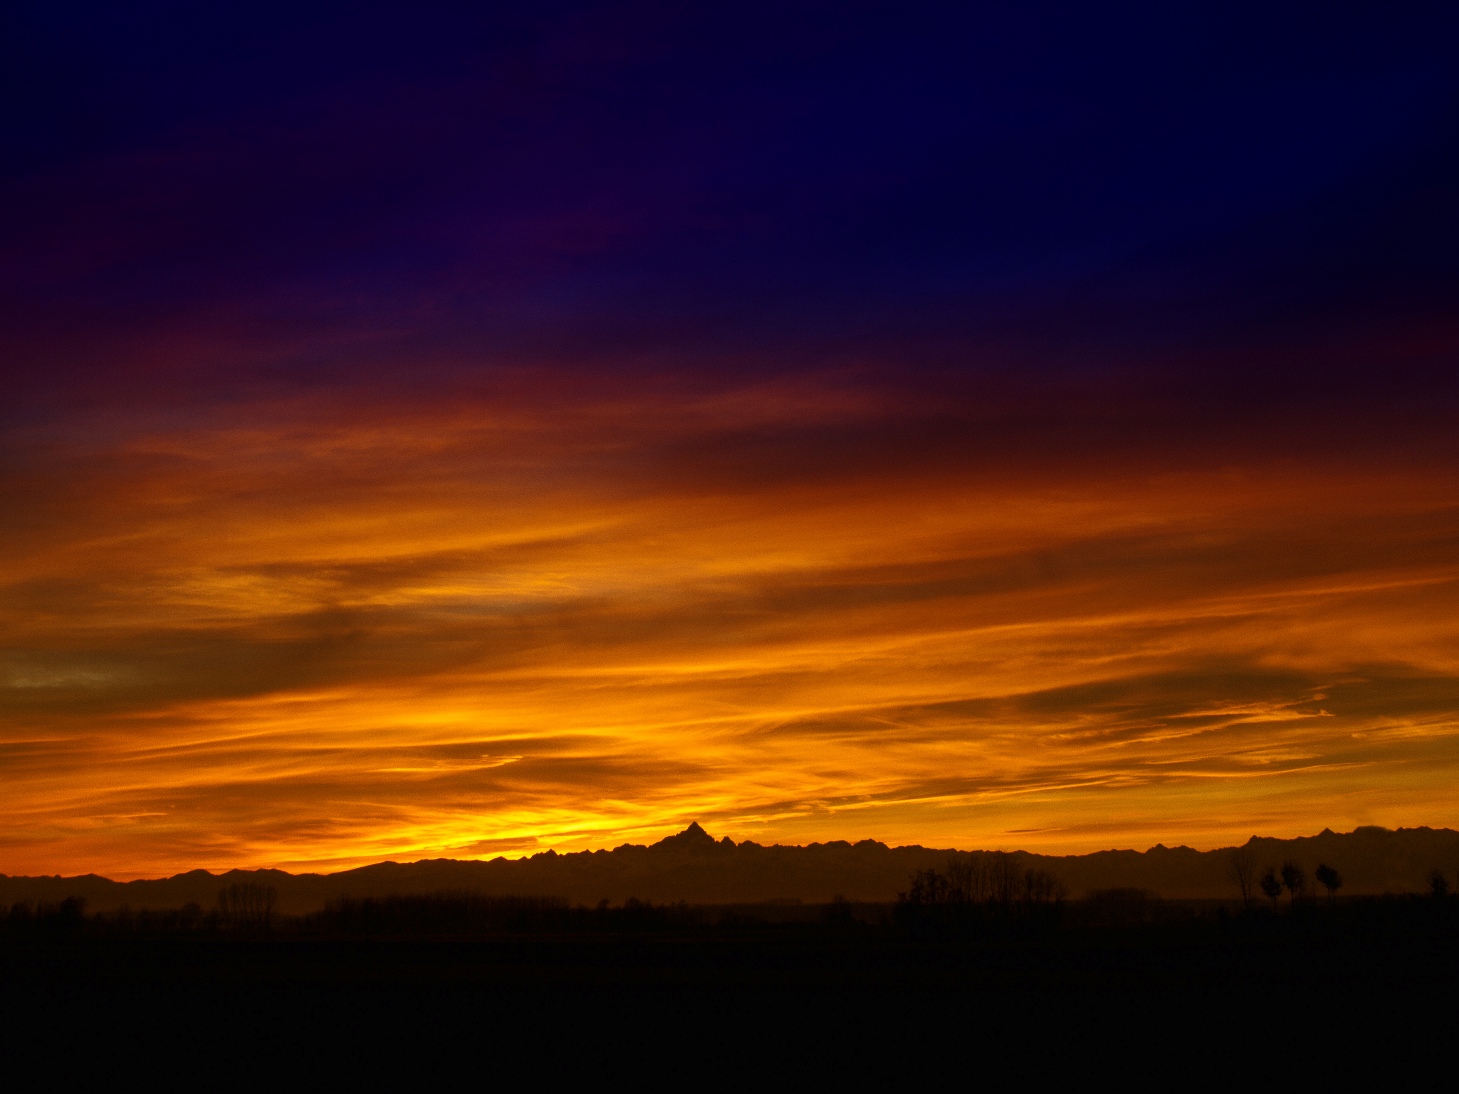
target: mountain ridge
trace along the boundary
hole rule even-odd
[[[648,845],[626,843],[612,849],[564,853],[548,850],[522,859],[385,861],[334,873],[291,873],[275,869],[211,871],[197,869],[164,878],[117,882],[94,873],[72,877],[0,875],[0,908],[20,901],[57,901],[70,896],[84,896],[93,910],[175,908],[191,902],[211,907],[220,889],[239,882],[274,886],[280,911],[293,914],[315,910],[332,899],[452,890],[497,895],[549,896],[584,904],[630,899],[715,904],[785,901],[824,902],[836,896],[867,902],[894,901],[916,871],[942,868],[952,856],[988,853],[839,840],[805,845],[767,845],[714,838],[696,821],[685,830]],[[1459,870],[1459,831],[1426,827],[1390,829],[1362,825],[1349,833],[1322,832],[1290,839],[1252,836],[1244,845],[1257,869],[1292,859],[1311,873],[1319,862],[1327,862],[1344,874],[1344,895],[1420,891],[1432,869]],[[1237,890],[1229,875],[1230,847],[1204,851],[1158,843],[1144,852],[1119,848],[1066,857],[1007,851],[1020,870],[1037,869],[1055,876],[1075,898],[1103,889],[1138,888],[1169,898],[1236,898]]]

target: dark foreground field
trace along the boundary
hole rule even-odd
[[[1394,1077],[1431,1067],[1450,1072],[1459,991],[1459,902],[1400,898],[1238,913],[1216,906],[1097,907],[1077,903],[1026,919],[913,915],[873,906],[765,910],[682,909],[572,910],[500,902],[464,908],[440,897],[248,928],[196,916],[86,917],[73,909],[9,921],[0,933],[0,973],[11,1056],[34,1052],[57,1068],[165,1068],[198,1057],[281,1074],[404,1070],[419,1077],[466,1063],[500,1079],[514,1073],[657,1076],[712,1085],[744,1070],[898,1078],[962,1071],[991,1079],[1006,1072],[1145,1075],[1157,1081],[1169,1059],[1199,1060],[1198,1076],[1336,1075],[1361,1061]]]

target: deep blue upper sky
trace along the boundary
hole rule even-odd
[[[608,846],[702,818],[764,841],[876,836],[943,846],[1101,847],[1363,824],[1454,824],[1459,750],[1459,81],[1457,5],[763,3],[78,3],[11,0],[0,16],[0,667],[8,873],[350,863],[534,846]]]
[[[773,371],[852,355],[905,369],[1229,368],[1256,355],[1266,368],[1371,367],[1374,353],[1431,372],[1459,269],[1459,84],[1453,8],[990,4],[265,4],[12,5],[3,37],[9,124],[4,154],[6,326],[12,370],[103,369],[118,347],[168,331],[206,330],[267,343],[275,367],[302,373],[372,359],[394,369],[426,345],[457,360],[656,360]]]

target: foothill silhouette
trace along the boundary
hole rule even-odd
[[[1309,910],[1309,867],[1299,859],[1304,841],[1259,841],[1205,855],[1178,848],[1058,859],[1013,852],[941,852],[864,842],[771,848],[712,837],[696,823],[654,845],[572,855],[542,854],[520,862],[391,864],[331,876],[235,871],[220,878],[199,870],[172,880],[174,895],[198,895],[165,908],[108,902],[108,887],[148,895],[136,882],[124,887],[98,878],[74,879],[77,888],[102,889],[100,901],[81,892],[45,899],[69,879],[0,878],[0,932],[9,937],[125,933],[371,937],[711,930],[756,925],[806,930],[831,924],[889,930],[985,931],[1010,926],[1074,929],[1278,915]],[[1360,915],[1359,906],[1406,908],[1423,892],[1436,907],[1450,904],[1451,885],[1444,869],[1431,866],[1409,890],[1354,893],[1344,873],[1326,859],[1314,863],[1310,875],[1325,892],[1328,912]],[[1205,864],[1218,889],[1191,898],[1123,880],[1178,876],[1193,863]],[[644,896],[613,894],[605,882],[597,899],[577,899],[563,888],[600,883],[611,875],[643,883]],[[1373,864],[1352,854],[1352,847],[1371,837],[1360,830],[1344,838],[1325,833],[1315,841],[1373,876]],[[1459,834],[1426,830],[1382,834],[1390,848],[1403,849],[1405,842],[1445,840],[1459,850]],[[521,873],[522,889],[502,893],[471,884],[503,868]],[[836,883],[831,897],[752,899],[775,884],[788,891]],[[897,891],[865,894],[874,869],[905,869]],[[299,907],[299,882],[325,894],[313,907]],[[711,899],[653,899],[677,885],[679,894],[696,889]],[[329,896],[328,881],[346,890]],[[1267,898],[1266,911],[1254,903],[1258,894]],[[1082,892],[1069,883],[1082,875]]]
[[[781,1021],[861,1022],[890,1006],[923,1008],[933,1024],[955,1014],[984,1025],[1056,1005],[1084,1023],[1119,999],[1159,1018],[1173,999],[1186,1014],[1193,998],[1221,1013],[1253,1014],[1275,969],[1301,969],[1289,991],[1308,994],[1307,1010],[1337,1002],[1357,1014],[1369,999],[1423,999],[1459,978],[1459,904],[1444,870],[1432,866],[1407,892],[1351,892],[1342,872],[1324,859],[1309,870],[1295,850],[1257,842],[1205,858],[1225,892],[1189,898],[1123,882],[1124,858],[1103,859],[1117,868],[1088,876],[1112,883],[1076,891],[1049,861],[1009,852],[925,852],[898,858],[889,848],[863,848],[868,858],[912,862],[897,891],[880,900],[859,899],[855,870],[841,870],[842,888],[819,900],[694,901],[485,892],[464,887],[344,893],[299,911],[284,904],[289,875],[187,875],[188,894],[210,879],[212,896],[171,907],[92,906],[83,896],[14,900],[0,908],[0,979],[13,999],[54,999],[58,1008],[150,991],[174,1025],[225,1013],[229,1029],[243,1029],[299,999],[295,1020],[313,1034],[358,1022],[362,1007],[411,1007],[443,1024],[489,1009],[488,1027],[559,1013],[570,1002],[589,1028],[609,1015],[674,1015],[685,999],[746,1021],[783,1009]],[[807,847],[765,857],[693,828],[653,847],[633,849],[610,862],[668,874],[749,864],[782,869]],[[855,864],[854,844],[830,849],[831,860]],[[538,857],[554,868],[571,867],[572,856]],[[1308,874],[1327,892],[1325,901],[1310,897]],[[386,872],[397,881],[413,879],[408,867]],[[1152,861],[1163,868],[1172,851],[1156,851]],[[422,884],[444,876],[427,868]]]

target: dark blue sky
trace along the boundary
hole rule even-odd
[[[1391,353],[1394,329],[1446,327],[1459,241],[1454,205],[1459,166],[1453,9],[1154,5],[1096,10],[1080,5],[532,5],[39,5],[11,11],[4,64],[12,125],[5,155],[6,329],[17,341],[10,368],[85,365],[159,329],[205,328],[294,347],[266,354],[287,371],[318,369],[363,337],[383,363],[431,343],[459,359],[627,360],[641,356],[772,372],[853,354],[912,369],[1194,368],[1207,350],[1264,357],[1331,342],[1335,330]]]
[[[1365,824],[1459,824],[1459,324],[1459,73],[1455,5],[623,4],[429,4],[7,4],[0,32],[7,129],[0,155],[0,744],[7,766],[0,872],[173,871],[199,866],[343,864],[654,839],[697,818],[739,840],[877,838],[942,846],[1080,850],[1189,840],[1201,846]]]

